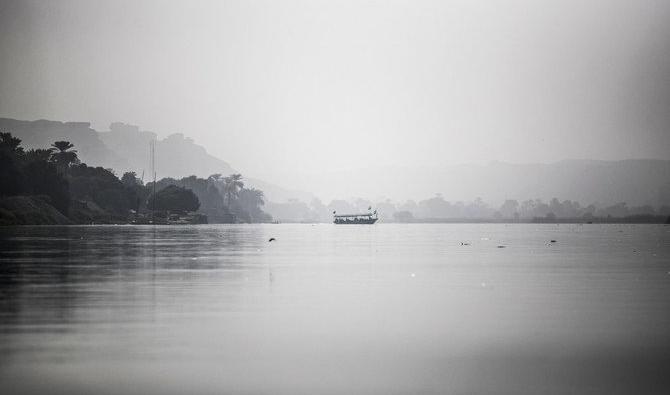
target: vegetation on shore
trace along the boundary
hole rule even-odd
[[[215,174],[206,179],[191,176],[178,180],[167,178],[146,184],[133,172],[127,172],[119,179],[112,170],[99,167],[90,167],[80,161],[73,145],[66,141],[56,141],[50,148],[23,150],[21,140],[4,131],[0,136],[0,225],[51,224],[128,223],[139,218],[153,218],[153,211],[179,213],[195,212],[207,216],[209,222],[268,222],[273,219],[261,209],[265,205],[263,191],[245,188],[241,174],[235,174],[225,177],[220,174]]]
[[[51,225],[65,225],[72,224],[72,221],[61,213],[50,204],[50,200],[48,196],[40,195],[42,196],[13,196],[0,199],[0,225],[28,225],[32,224]]]
[[[578,201],[551,199],[548,203],[536,198],[520,201],[508,199],[500,207],[492,207],[479,198],[469,202],[449,202],[440,195],[427,199],[399,204],[388,200],[375,202],[363,199],[333,200],[327,205],[316,198],[309,204],[294,199],[283,203],[265,202],[263,191],[245,187],[241,174],[213,174],[206,179],[192,176],[179,179],[167,178],[145,184],[134,172],[125,172],[120,179],[109,169],[88,166],[80,161],[74,146],[69,141],[56,141],[49,148],[24,150],[19,139],[8,133],[0,133],[0,225],[33,224],[148,223],[157,218],[169,218],[167,212],[197,214],[197,221],[215,223],[246,223],[271,222],[274,216],[279,222],[332,222],[332,211],[343,213],[365,212],[370,205],[378,209],[381,221],[392,222],[524,222],[547,223],[570,222],[607,222],[655,223],[666,222],[670,214],[669,206],[653,207],[649,205],[631,207],[623,203],[605,206],[595,203],[583,206]]]
[[[488,204],[479,198],[469,202],[449,202],[441,194],[431,198],[418,201],[410,200],[400,204],[387,200],[377,202],[364,199],[334,200],[327,205],[316,199],[309,204],[296,200],[280,203],[270,202],[266,208],[280,222],[331,222],[333,210],[341,214],[367,212],[368,207],[375,207],[382,222],[420,223],[499,222],[507,223],[514,222],[539,223],[583,222],[606,223],[664,223],[670,215],[670,206],[663,206],[655,208],[650,205],[636,206],[628,206],[625,202],[607,206],[594,203],[585,206],[576,201],[553,198],[548,202],[538,199],[529,199],[519,202],[510,198],[497,207]]]

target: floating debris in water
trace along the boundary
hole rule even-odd
[[[549,241],[551,242],[549,243],[555,243],[558,241],[553,239]]]
[[[269,239],[268,242],[276,241],[277,240],[273,237]]]
[[[471,244],[468,242],[461,242],[461,246],[468,246]]]
[[[506,248],[506,246],[504,245],[498,245],[497,248]]]

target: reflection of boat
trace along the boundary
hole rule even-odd
[[[378,220],[377,213],[376,209],[374,212],[363,214],[355,214],[337,215],[335,211],[333,212],[334,216],[334,224],[373,224]]]

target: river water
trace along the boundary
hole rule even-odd
[[[268,225],[7,227],[0,229],[0,387],[3,394],[446,394],[563,394],[670,393],[670,227],[661,225],[405,224],[378,224],[373,226],[299,225]]]

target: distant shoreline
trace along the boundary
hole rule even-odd
[[[47,197],[35,196],[14,196],[0,199],[0,226],[71,225],[148,225],[146,224],[134,224],[127,218],[116,215],[101,216],[84,220],[78,216],[66,217],[51,205]],[[558,218],[554,217],[515,218],[409,218],[403,221],[381,219],[379,223],[430,224],[670,224],[670,216],[640,214],[621,217],[597,217],[593,216],[583,217]],[[330,221],[294,221],[278,219],[278,223],[293,224],[304,223],[302,224],[333,223]],[[161,222],[154,225],[167,225]]]
[[[433,218],[415,219],[407,221],[387,221],[381,220],[376,224],[670,224],[670,217],[662,216],[631,216],[629,217],[597,217],[586,220],[583,218],[559,218],[550,221],[543,218],[521,219],[517,220],[511,219],[496,219],[488,218],[484,219],[466,218]],[[280,219],[279,224],[326,224],[332,222],[289,221],[281,221]]]
[[[391,222],[385,222],[381,221],[374,225],[398,224],[399,225],[426,225],[430,224],[479,225],[491,224],[508,225],[558,225],[562,224],[566,225],[570,224],[579,225],[621,225],[626,224],[649,225],[670,225],[668,222],[626,222],[613,219],[612,221],[606,222],[584,222],[570,221],[547,223],[549,222],[539,222],[519,221],[515,222],[497,221],[455,221],[447,220],[437,221]],[[109,222],[107,223],[79,223],[57,224],[32,223],[30,224],[0,224],[0,228],[17,227],[33,227],[37,226],[44,227],[56,227],[71,226],[75,227],[90,226],[113,226],[136,227],[157,226],[161,227],[174,226],[182,226],[241,225],[311,225],[322,224],[324,225],[333,224],[329,222],[291,222],[269,223],[213,223],[191,224],[136,224],[121,222]]]
[[[447,219],[437,218],[417,219],[404,222],[399,222],[395,221],[394,223],[489,223],[512,224],[606,224],[666,224],[670,223],[670,217],[662,216],[640,215],[621,217],[595,217],[587,219],[581,218],[557,218],[549,220],[543,217],[526,219],[475,219],[470,218],[466,219],[462,218]]]

